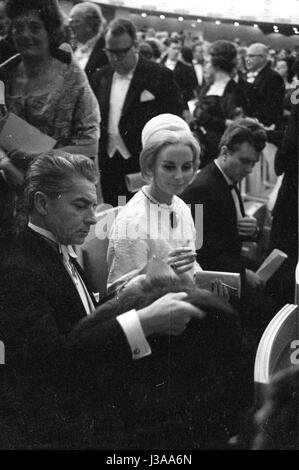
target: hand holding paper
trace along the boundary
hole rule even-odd
[[[255,235],[255,234],[257,230],[257,221],[255,217],[247,216],[242,218],[237,221],[237,226],[238,234],[243,237],[249,237]]]

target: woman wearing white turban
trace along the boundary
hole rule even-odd
[[[151,119],[145,126],[142,133],[142,141],[143,149],[140,156],[140,165],[143,178],[149,184],[142,187],[120,212],[110,232],[107,258],[109,271],[108,282],[108,291],[113,292],[122,283],[138,274],[144,273],[150,260],[154,257],[170,265],[177,275],[187,275],[191,278],[201,269],[195,260],[195,243],[196,233],[190,209],[177,195],[181,194],[192,179],[198,168],[200,148],[198,142],[193,136],[186,122],[177,116],[170,114],[162,114]]]

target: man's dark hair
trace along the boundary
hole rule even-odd
[[[261,152],[264,148],[266,144],[267,136],[262,126],[252,119],[248,118],[243,118],[236,121],[227,128],[222,137],[219,146],[219,150],[224,146],[226,146],[230,152],[234,152],[239,148],[242,143],[246,142],[253,146],[257,150],[255,151]]]
[[[135,25],[130,21],[124,18],[117,18],[110,23],[107,29],[107,33],[109,33],[113,36],[115,37],[120,36],[124,34],[128,34],[132,39],[134,42],[137,38],[137,31]]]
[[[173,38],[169,38],[169,40],[168,38],[169,46],[172,44],[182,45],[181,44],[181,42],[178,38],[174,37]]]
[[[88,157],[81,155],[76,155],[57,150],[54,150],[40,155],[34,159],[27,172],[25,183],[25,195],[27,208],[30,213],[34,208],[34,197],[37,191],[43,192],[49,196],[57,197],[60,193],[65,192],[70,190],[72,186],[74,178],[85,178],[96,185],[97,179],[94,163]]]

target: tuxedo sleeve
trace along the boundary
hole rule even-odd
[[[85,316],[74,324],[72,320],[72,312],[64,311],[62,306],[60,312],[56,302],[49,298],[42,279],[30,270],[15,271],[7,269],[4,275],[2,270],[1,276],[5,276],[6,282],[0,281],[0,338],[6,346],[7,363],[19,366],[29,364],[37,364],[42,367],[50,367],[54,370],[65,369],[66,364],[71,364],[75,361],[87,362],[100,364],[109,359],[122,363],[132,360],[132,354],[125,335],[115,316],[114,308],[109,310],[109,315],[95,315]]]

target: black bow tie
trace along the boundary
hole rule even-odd
[[[246,216],[244,206],[241,195],[239,189],[237,185],[237,183],[234,183],[228,186],[230,190],[234,189],[237,195],[239,203],[240,209],[243,218],[244,217]]]

